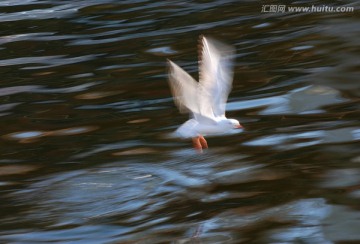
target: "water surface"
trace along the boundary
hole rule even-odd
[[[288,243],[346,243],[359,241],[360,215],[359,207],[360,191],[359,55],[360,35],[356,1],[341,1],[326,3],[332,6],[355,6],[355,13],[261,13],[262,5],[256,1],[120,1],[109,0],[91,1],[2,0],[0,4],[0,114],[1,118],[0,151],[0,240],[5,243]],[[210,35],[235,46],[237,51],[234,84],[227,108],[228,116],[239,119],[246,129],[241,133],[207,139],[211,149],[198,155],[191,147],[191,142],[168,137],[188,116],[179,114],[171,98],[166,75],[166,58],[171,59],[197,78],[197,39],[200,34]],[[291,6],[307,5],[307,1],[296,1]],[[313,5],[325,5],[316,0]]]

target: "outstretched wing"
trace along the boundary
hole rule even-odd
[[[197,100],[198,84],[189,74],[173,62],[168,59],[169,73],[169,83],[173,96],[174,101],[178,108],[181,113],[191,112],[196,113],[200,113],[198,104]]]
[[[169,84],[173,95],[174,101],[178,108],[181,113],[190,112],[195,119],[200,123],[209,124],[214,124],[215,121],[213,113],[208,113],[202,109],[199,102],[203,100],[201,97],[202,94],[199,91],[199,83],[194,80],[189,74],[180,67],[168,59],[169,73]]]
[[[202,36],[200,37],[199,62],[199,70],[200,90],[203,95],[201,96],[204,100],[199,103],[201,107],[200,110],[212,111],[215,117],[225,116],[225,108],[228,96],[232,88],[233,72],[233,65],[235,49],[231,46],[225,44],[210,38],[206,38]]]

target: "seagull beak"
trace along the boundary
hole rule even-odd
[[[243,128],[243,126],[239,124],[240,125],[235,126],[235,128],[239,129]]]

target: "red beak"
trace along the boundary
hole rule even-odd
[[[243,126],[239,124],[239,126],[238,124],[235,128],[239,129],[243,128]]]

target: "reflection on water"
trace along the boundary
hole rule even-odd
[[[39,138],[41,137],[48,136],[62,136],[75,135],[89,132],[95,130],[99,127],[95,126],[88,126],[86,127],[75,127],[69,128],[50,131],[32,131],[16,132],[8,134],[3,136],[4,139],[17,140],[21,143],[25,143],[34,141]]]
[[[42,242],[91,243],[315,243],[359,242],[360,157],[358,147],[360,136],[359,112],[358,25],[353,13],[261,13],[262,3],[247,1],[151,1],[37,1],[2,0],[0,4],[0,57],[1,82],[0,97],[1,134],[0,187],[2,198],[0,202],[0,241],[6,243],[38,243]],[[210,148],[201,155],[193,151],[190,142],[168,136],[185,120],[174,106],[166,79],[166,57],[184,61],[180,65],[197,78],[196,44],[199,34],[207,34],[234,45],[237,51],[234,86],[227,108],[230,117],[238,118],[246,128],[242,132],[208,139]],[[348,1],[347,5],[356,6],[356,1]],[[325,3],[316,1],[310,4],[321,5]],[[309,4],[298,2],[291,5]]]

